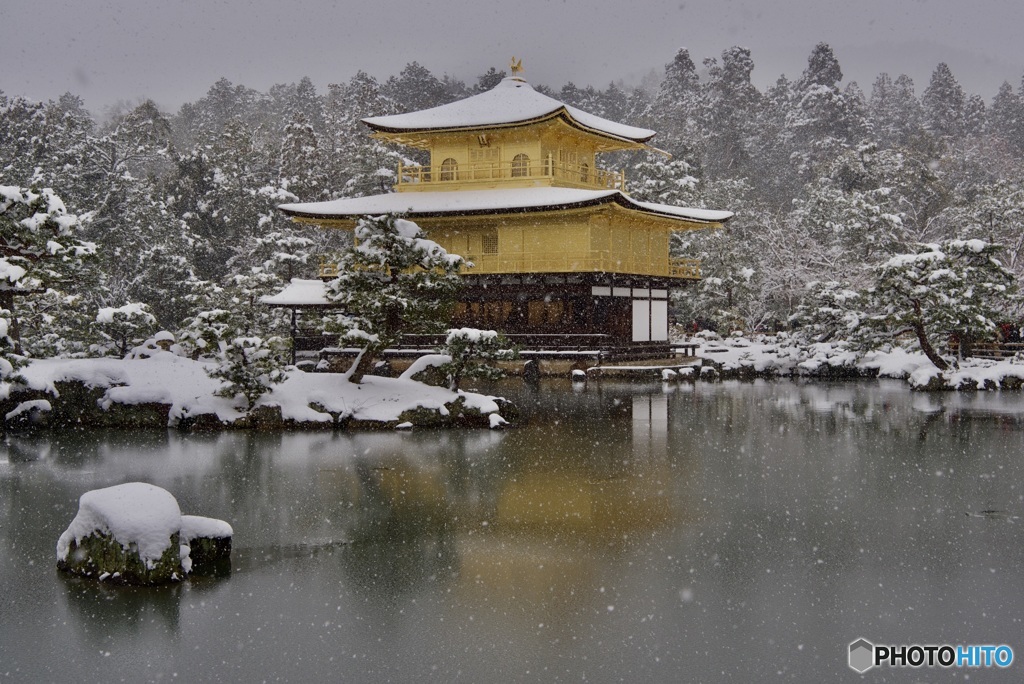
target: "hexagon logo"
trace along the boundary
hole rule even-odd
[[[864,638],[860,638],[849,644],[849,667],[859,673],[863,673],[874,666],[873,659],[874,646]]]

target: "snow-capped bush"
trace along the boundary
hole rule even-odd
[[[112,354],[124,358],[133,347],[142,343],[146,338],[157,330],[157,319],[150,313],[148,305],[141,303],[129,303],[117,308],[111,307],[100,308],[93,324],[93,330],[99,340],[92,348],[95,354],[102,356]]]
[[[456,391],[462,378],[476,378],[488,380],[495,380],[504,377],[505,371],[491,364],[494,362],[511,360],[517,357],[517,350],[501,335],[495,331],[470,328],[449,329],[444,347],[438,351],[450,357],[451,361],[440,366],[441,370],[446,373],[449,389]]]

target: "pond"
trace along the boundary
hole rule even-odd
[[[860,636],[876,644],[1009,644],[1017,653],[1024,615],[1024,396],[1014,393],[914,394],[898,382],[817,383],[766,382],[666,385],[606,381],[580,386],[550,380],[533,389],[514,381],[491,389],[514,399],[524,411],[523,426],[507,431],[425,431],[370,433],[200,434],[92,432],[6,436],[0,456],[0,677],[18,681],[456,681],[755,681],[768,677],[808,682],[848,676],[847,646]],[[183,512],[227,519],[235,529],[232,571],[228,577],[195,579],[166,589],[131,589],[66,578],[55,569],[54,547],[87,490],[135,480],[157,484],[177,496]],[[998,679],[1006,671],[948,669],[919,672],[929,678]]]

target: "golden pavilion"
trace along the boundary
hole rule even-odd
[[[670,256],[670,237],[673,232],[720,227],[732,213],[636,201],[627,194],[624,173],[598,166],[601,153],[646,149],[655,132],[610,121],[565,104],[534,90],[521,76],[515,63],[512,75],[487,92],[423,111],[363,119],[376,139],[429,152],[429,166],[399,166],[394,193],[323,202],[286,204],[279,209],[294,219],[331,228],[351,229],[365,215],[397,214],[417,223],[433,241],[472,263],[463,270],[465,284],[451,325],[492,329],[504,332],[525,349],[626,351],[655,354],[668,351],[671,291],[701,277],[699,262]]]

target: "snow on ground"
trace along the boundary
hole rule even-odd
[[[80,381],[88,387],[106,389],[100,403],[105,410],[115,403],[131,405],[150,403],[170,404],[170,423],[175,426],[180,419],[191,415],[216,414],[221,421],[230,422],[243,416],[232,400],[214,395],[222,382],[208,377],[205,364],[167,352],[157,352],[151,358],[126,360],[109,358],[87,359],[42,359],[34,361],[20,371],[29,387],[60,396],[53,383],[61,381]]]
[[[233,422],[245,415],[234,400],[215,395],[222,383],[206,374],[207,364],[165,352],[158,352],[147,359],[51,359],[35,360],[19,371],[29,387],[59,396],[54,383],[61,381],[79,381],[91,388],[105,389],[100,404],[105,410],[114,404],[160,403],[171,406],[169,423],[172,427],[185,417],[214,413],[223,422]],[[283,383],[276,385],[257,402],[256,406],[280,406],[283,419],[301,422],[332,422],[330,413],[357,420],[395,422],[404,411],[418,408],[431,409],[446,414],[445,405],[462,397],[467,408],[477,409],[483,414],[497,413],[500,408],[493,398],[470,392],[453,392],[404,377],[396,379],[366,376],[362,384],[351,383],[338,373],[308,373],[292,368]],[[311,404],[319,404],[324,410],[311,409]]]
[[[751,338],[735,335],[723,339],[712,333],[700,333],[693,339],[700,344],[696,354],[716,366],[724,373],[752,372],[763,375],[809,377],[825,376],[831,370],[854,374],[905,379],[916,389],[940,382],[947,389],[957,389],[1019,387],[1024,378],[1024,361],[1009,359],[998,361],[983,359],[967,359],[959,362],[959,367],[942,373],[922,353],[899,348],[883,351],[873,351],[859,355],[842,343],[823,343],[799,345],[783,333],[777,336],[764,335]]]
[[[359,420],[384,421],[397,421],[402,412],[417,408],[434,409],[446,413],[445,404],[464,396],[467,408],[475,408],[484,414],[496,413],[499,408],[494,399],[478,394],[466,392],[452,392],[444,388],[429,385],[405,378],[364,377],[362,384],[354,384],[343,379],[341,374],[329,373],[306,373],[293,370],[285,382],[274,388],[273,392],[263,396],[257,405],[281,405],[283,418],[299,421],[332,421],[330,414],[310,408],[309,404],[316,403],[328,411]]]

